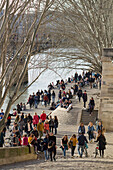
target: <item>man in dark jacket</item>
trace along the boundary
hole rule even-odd
[[[79,101],[80,102],[82,95],[82,91],[80,87],[77,94],[78,95]]]
[[[80,136],[78,138],[78,152],[81,158],[82,158],[82,157],[84,150],[85,142],[88,143],[88,142],[85,136],[84,137],[84,132],[82,132]],[[80,151],[81,148],[81,153]]]
[[[78,84],[76,83],[74,87],[74,93],[75,95],[78,91]]]
[[[86,89],[83,94],[83,96],[84,108],[86,108],[87,96]]]
[[[34,127],[31,133],[34,134],[35,137],[38,138],[39,134],[36,128],[37,127]]]
[[[76,71],[75,76],[75,84],[77,82],[78,74]]]
[[[91,97],[89,104],[89,108],[90,114],[90,116],[93,111],[95,106],[95,103],[93,97]]]
[[[53,133],[50,133],[48,145],[48,150],[50,154],[51,162],[53,158],[54,160],[55,161],[56,161],[56,157],[55,159],[56,153],[56,136],[53,135]],[[52,159],[52,151],[54,154]]]

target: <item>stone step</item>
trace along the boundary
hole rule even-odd
[[[90,121],[91,122],[94,124],[95,124],[96,120],[97,117],[98,119],[98,110],[94,110],[94,111],[91,116],[90,116],[88,111],[86,110],[82,110],[81,121],[82,123],[83,121],[84,125],[88,125]]]

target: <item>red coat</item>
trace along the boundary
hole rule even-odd
[[[40,120],[41,118],[43,122],[44,121],[46,120],[46,114],[44,113],[42,113],[40,117]]]
[[[33,124],[38,124],[39,120],[39,119],[38,115],[34,115],[33,118]]]
[[[44,101],[48,101],[48,97],[45,95],[43,98]]]
[[[44,126],[44,130],[49,130],[49,123],[45,123]]]

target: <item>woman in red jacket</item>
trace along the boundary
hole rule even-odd
[[[41,118],[43,123],[46,119],[46,115],[44,111],[43,111],[41,115],[40,116],[40,120]]]
[[[35,115],[33,117],[33,123],[34,127],[37,127],[37,125],[39,122],[39,117],[35,111]]]

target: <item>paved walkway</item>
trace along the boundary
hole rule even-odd
[[[76,133],[77,135],[78,124],[81,112],[81,110],[83,106],[83,102],[80,103],[74,98],[73,97],[74,109],[67,113],[65,110],[66,109],[59,108],[52,112],[53,115],[57,115],[59,120],[59,125],[57,137],[57,151],[56,162],[49,162],[51,161],[44,162],[44,160],[35,160],[19,163],[3,166],[0,167],[0,170],[4,169],[13,170],[11,169],[18,170],[30,170],[28,169],[37,170],[61,170],[65,169],[72,170],[97,170],[97,169],[102,170],[113,170],[113,134],[111,133],[105,133],[105,136],[107,140],[107,144],[105,152],[105,157],[102,159],[101,159],[98,154],[97,158],[94,158],[94,153],[96,145],[94,142],[92,144],[88,144],[88,158],[84,158],[86,157],[84,155],[83,158],[79,158],[78,155],[77,149],[76,147],[75,153],[75,157],[73,158],[71,158],[71,154],[69,149],[67,152],[66,160],[65,158],[64,160],[63,154],[60,148],[61,142],[63,135],[67,134],[69,139],[73,133]],[[89,87],[86,87],[86,89],[88,93],[88,102],[91,96],[93,96],[95,100],[96,104],[97,109],[99,105],[99,97],[98,99],[99,90],[95,89],[90,90]],[[34,113],[34,109],[33,112],[30,113]],[[69,86],[66,87],[69,88]],[[39,111],[39,109],[36,110]],[[87,125],[86,128],[87,130]]]

